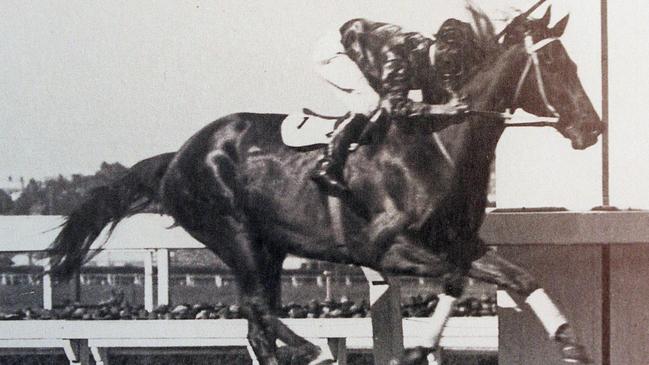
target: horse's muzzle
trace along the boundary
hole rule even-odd
[[[570,139],[573,148],[579,150],[585,149],[597,143],[598,137],[601,134],[606,130],[606,124],[600,121],[588,122],[584,122],[576,124],[571,124],[563,123],[560,121],[557,128],[561,134]]]

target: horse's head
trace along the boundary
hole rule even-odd
[[[584,149],[596,143],[598,136],[606,127],[597,114],[580,82],[575,64],[570,58],[560,39],[567,25],[569,17],[565,16],[554,27],[549,27],[551,12],[549,7],[542,19],[528,19],[526,13],[524,18],[518,17],[501,33],[504,47],[509,49],[513,47],[522,48],[527,54],[527,62],[517,83],[512,103],[512,109],[519,107],[535,115],[560,118],[556,126],[559,132],[571,140],[574,149]]]

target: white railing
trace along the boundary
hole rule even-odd
[[[141,214],[124,220],[115,229],[108,243],[100,249],[107,251],[125,251],[132,252],[134,259],[141,258],[144,263],[144,299],[145,309],[151,311],[154,307],[154,260],[157,265],[157,304],[169,304],[169,249],[204,249],[204,246],[189,236],[183,229],[178,227],[170,228],[173,224],[173,220],[169,217],[152,214]],[[58,231],[57,227],[63,222],[63,218],[58,216],[0,216],[0,252],[18,252],[31,253],[45,250],[54,239]],[[52,310],[52,281],[49,275],[45,275],[42,280],[43,286],[43,308]],[[97,240],[94,249],[107,240],[107,228]],[[44,261],[43,266],[47,270],[49,265]]]
[[[636,324],[647,320],[647,312],[643,311],[649,291],[636,277],[647,277],[646,260],[637,260],[649,256],[649,212],[614,212],[503,213],[487,215],[480,236],[489,244],[497,245],[500,253],[524,264],[526,268],[541,278],[545,288],[567,312],[582,340],[591,351],[596,363],[637,363],[631,359],[646,359],[648,355],[647,347],[643,345],[644,333]],[[499,359],[505,363],[547,364],[548,356],[556,356],[556,346],[547,339],[534,318],[503,309],[499,312],[498,325],[493,318],[491,328],[502,336],[500,342],[495,336],[490,345],[501,343],[498,353]],[[26,231],[20,221],[23,217],[16,217],[14,223],[0,219],[0,251],[37,251],[46,248],[55,233],[33,234],[55,227],[60,221],[53,222],[51,216],[48,224],[36,230],[31,223]],[[155,238],[155,232],[124,229],[124,235],[120,236],[120,225],[107,249],[130,249],[137,246],[153,258],[156,250],[168,250],[182,240],[183,230],[169,230]],[[34,343],[45,340],[42,320],[30,323],[24,322],[1,322],[0,333],[7,333],[3,346]],[[14,324],[33,326],[30,337],[17,340],[13,337]],[[103,322],[80,322],[79,326],[86,326],[85,335],[79,340],[69,337],[82,344]],[[474,324],[483,320],[477,318],[453,319],[451,323],[467,320],[472,328],[464,333],[462,342],[468,343]],[[126,333],[129,326],[149,326],[153,324],[122,321]],[[138,225],[137,216],[123,224]],[[158,242],[142,248],[142,242]],[[412,335],[405,330],[406,344]],[[351,337],[347,342],[350,348],[354,341]],[[147,285],[152,288],[152,273]],[[192,247],[202,247],[194,241]],[[27,247],[26,242],[33,242],[32,247]],[[231,322],[221,322],[225,327]],[[334,323],[332,319],[325,319],[330,323]],[[184,331],[192,331],[191,326]]]
[[[47,320],[0,321],[0,348],[5,355],[13,350],[32,348],[63,349],[71,364],[88,364],[91,355],[98,365],[108,365],[108,357],[112,351],[127,348],[238,347],[248,350],[254,365],[256,361],[247,341],[247,324],[245,320],[235,319],[221,320],[154,320],[138,321],[130,320],[87,321]],[[372,327],[370,318],[349,319],[283,319],[284,323],[300,335],[320,345],[330,345],[338,356],[340,365],[344,365],[347,351],[366,351],[372,349]],[[498,348],[498,326],[496,317],[456,317],[448,322],[442,335],[441,346],[446,350],[486,352],[496,352]],[[417,334],[425,333],[430,318],[407,318],[403,320],[404,346],[411,347],[418,339]]]
[[[87,364],[91,355],[97,363],[107,365],[107,353],[127,348],[153,348],[212,347],[233,346],[246,348],[255,364],[254,358],[247,341],[247,325],[245,320],[222,320],[72,321],[60,320],[0,321],[0,347],[5,354],[14,352],[20,349],[42,349],[63,350],[72,364]],[[109,242],[102,250],[128,251],[142,258],[144,263],[144,299],[145,309],[152,311],[155,304],[169,304],[169,249],[203,249],[204,247],[179,228],[166,229],[173,223],[170,218],[145,213],[125,220],[117,226]],[[367,351],[372,349],[373,339],[371,318],[350,319],[283,319],[285,323],[299,334],[321,345],[329,345],[343,360],[346,350]],[[37,252],[46,249],[57,233],[56,227],[61,223],[62,218],[51,216],[33,216],[29,217],[0,217],[0,252]],[[496,352],[498,347],[498,326],[496,317],[451,318],[444,331],[441,341],[442,348],[450,350]],[[403,320],[404,343],[407,347],[417,342],[417,336],[428,323],[428,318],[408,318]],[[52,279],[46,274],[42,279],[44,309],[52,309]],[[153,276],[154,262],[157,267],[157,281]],[[96,242],[105,242],[105,233]],[[153,297],[154,289],[157,294],[157,298]]]

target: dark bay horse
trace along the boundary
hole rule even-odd
[[[293,354],[298,353],[311,360],[320,357],[321,350],[292,332],[275,317],[280,305],[280,273],[287,254],[340,263],[362,265],[388,275],[410,275],[447,278],[447,295],[459,296],[467,276],[490,282],[523,296],[557,343],[566,362],[586,363],[588,358],[569,325],[531,275],[485,247],[478,234],[485,213],[487,187],[496,144],[505,128],[505,119],[487,112],[503,112],[508,108],[520,107],[536,115],[560,117],[556,127],[579,150],[593,145],[604,127],[582,87],[574,66],[560,40],[567,22],[567,18],[548,28],[549,12],[541,19],[520,21],[506,32],[502,44],[491,38],[493,51],[461,89],[474,113],[461,116],[462,122],[438,132],[446,151],[437,148],[430,124],[419,120],[392,120],[381,142],[363,146],[351,155],[344,174],[354,198],[341,203],[343,242],[336,239],[327,199],[308,177],[317,159],[317,151],[303,152],[284,146],[280,137],[280,124],[286,115],[241,113],[220,118],[191,137],[178,152],[160,155],[135,164],[124,178],[92,192],[87,200],[69,216],[50,251],[53,273],[69,274],[87,258],[89,247],[104,227],[138,211],[149,202],[161,203],[165,213],[173,216],[178,224],[222,259],[232,269],[240,289],[240,306],[249,324],[249,341],[261,364],[278,364],[277,338],[289,345]]]

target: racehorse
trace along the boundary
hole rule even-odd
[[[523,296],[538,316],[551,337],[556,340],[565,362],[588,363],[588,357],[568,324],[531,275],[484,246],[478,234],[486,210],[486,192],[496,145],[506,126],[505,110],[519,108],[540,116],[559,117],[555,127],[578,150],[595,144],[604,127],[581,85],[575,68],[560,40],[567,23],[568,17],[549,28],[549,10],[542,19],[519,19],[515,27],[507,27],[502,41],[490,39],[493,50],[460,89],[472,112],[459,116],[463,121],[434,134],[430,124],[422,120],[391,120],[380,142],[362,146],[349,158],[344,174],[352,195],[341,203],[342,226],[334,225],[327,198],[308,177],[317,159],[317,151],[299,151],[283,145],[280,135],[280,124],[286,115],[242,113],[222,117],[197,132],[177,152],[160,155],[135,164],[122,179],[91,192],[88,199],[68,217],[50,250],[53,273],[70,274],[88,257],[90,246],[104,227],[138,211],[151,202],[158,203],[191,235],[215,253],[232,269],[239,287],[241,310],[249,324],[248,339],[261,365],[278,364],[277,338],[287,344],[291,355],[299,354],[313,363],[321,363],[321,349],[292,332],[276,316],[281,304],[280,279],[282,263],[288,254],[333,262],[366,266],[387,275],[409,275],[446,278],[448,295],[458,296],[463,291],[465,276],[481,279]]]

